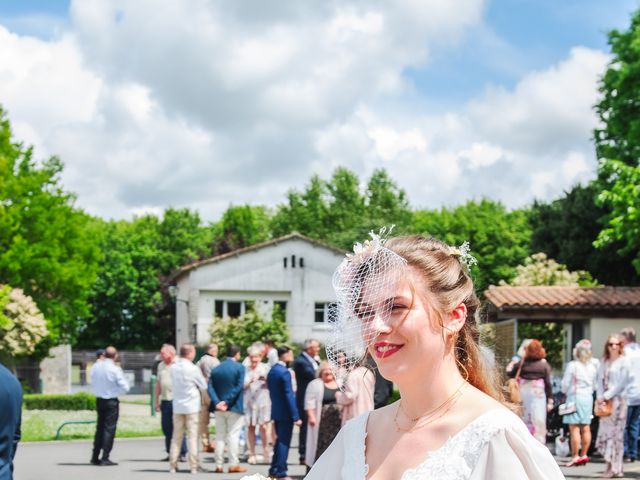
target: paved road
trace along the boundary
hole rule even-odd
[[[186,478],[181,475],[176,476],[168,473],[168,463],[159,460],[164,457],[163,442],[161,438],[145,439],[117,439],[112,454],[112,459],[120,464],[115,467],[98,467],[90,465],[88,461],[91,453],[91,442],[87,441],[41,442],[20,444],[16,459],[15,480],[39,480],[48,479],[73,480],[77,479],[102,480],[118,480],[133,479],[137,480]],[[561,468],[567,479],[590,479],[601,478],[604,471],[604,465],[601,460],[595,459],[586,466],[567,468]],[[305,471],[304,466],[296,465],[297,449],[291,448],[289,457],[290,465],[289,473],[295,478],[302,479]],[[200,473],[199,477],[217,480],[237,480],[245,474],[224,474]],[[640,462],[625,465],[625,479],[640,479]],[[204,468],[212,472],[215,466],[212,454],[204,454],[202,463]],[[267,475],[268,465],[249,466],[245,464],[249,469],[249,473],[260,473]],[[187,464],[180,464],[182,475],[189,472]],[[560,465],[568,459],[560,459]]]
[[[19,445],[16,457],[14,480],[41,480],[45,479],[66,480],[121,480],[130,479],[141,480],[154,479],[206,478],[210,480],[236,480],[247,474],[214,474],[215,465],[213,454],[201,454],[203,468],[211,472],[186,477],[180,474],[189,474],[188,463],[179,463],[180,472],[175,476],[168,472],[169,464],[160,460],[166,455],[163,447],[164,443],[162,438],[144,439],[116,439],[111,459],[120,464],[114,467],[102,467],[94,466],[89,463],[92,446],[91,441],[68,441],[23,443]],[[291,449],[289,458],[290,464],[289,473],[293,478],[302,479],[306,468],[297,464],[297,449]],[[260,473],[267,475],[268,465],[243,465],[249,468],[249,473]]]

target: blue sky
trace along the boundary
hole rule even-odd
[[[626,27],[640,0],[465,0],[409,2],[308,1],[196,0],[185,2],[94,0],[74,1],[44,0],[0,1],[0,53],[8,59],[0,68],[0,102],[7,111],[17,137],[33,145],[40,156],[58,154],[65,164],[64,184],[78,195],[78,203],[93,214],[119,218],[172,205],[199,209],[205,218],[214,218],[231,203],[262,203],[273,206],[282,201],[288,188],[301,188],[314,172],[326,178],[336,166],[348,166],[364,179],[376,168],[385,168],[407,192],[413,206],[431,208],[489,196],[511,207],[554,198],[572,185],[593,178],[595,166],[590,136],[596,121],[591,108],[597,97],[597,80],[608,63],[607,30]]]

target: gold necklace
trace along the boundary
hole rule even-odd
[[[411,431],[417,428],[421,428],[437,420],[446,414],[453,406],[461,395],[463,387],[468,383],[464,381],[457,390],[442,403],[435,408],[425,414],[419,415],[418,417],[412,418],[407,414],[402,406],[402,399],[400,399],[398,407],[394,416],[394,421],[397,431],[402,431],[406,432]],[[414,424],[407,428],[402,428],[398,422],[398,411],[402,411],[405,417]],[[437,416],[434,415],[444,408],[446,409],[439,415]],[[420,424],[415,423],[422,419],[427,419]]]

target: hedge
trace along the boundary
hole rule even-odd
[[[28,410],[95,410],[96,406],[96,397],[86,392],[80,392],[73,394],[26,394],[23,398],[23,407]]]

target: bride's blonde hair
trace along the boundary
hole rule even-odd
[[[461,304],[465,304],[467,311],[467,318],[462,328],[452,337],[452,348],[458,368],[462,376],[468,380],[470,384],[499,401],[504,401],[499,377],[487,363],[479,345],[478,310],[480,303],[475,293],[472,279],[459,251],[436,239],[415,235],[410,236],[390,238],[384,246],[404,258],[408,265],[420,274],[426,291],[422,292],[439,315],[440,323],[444,334],[443,318]]]

